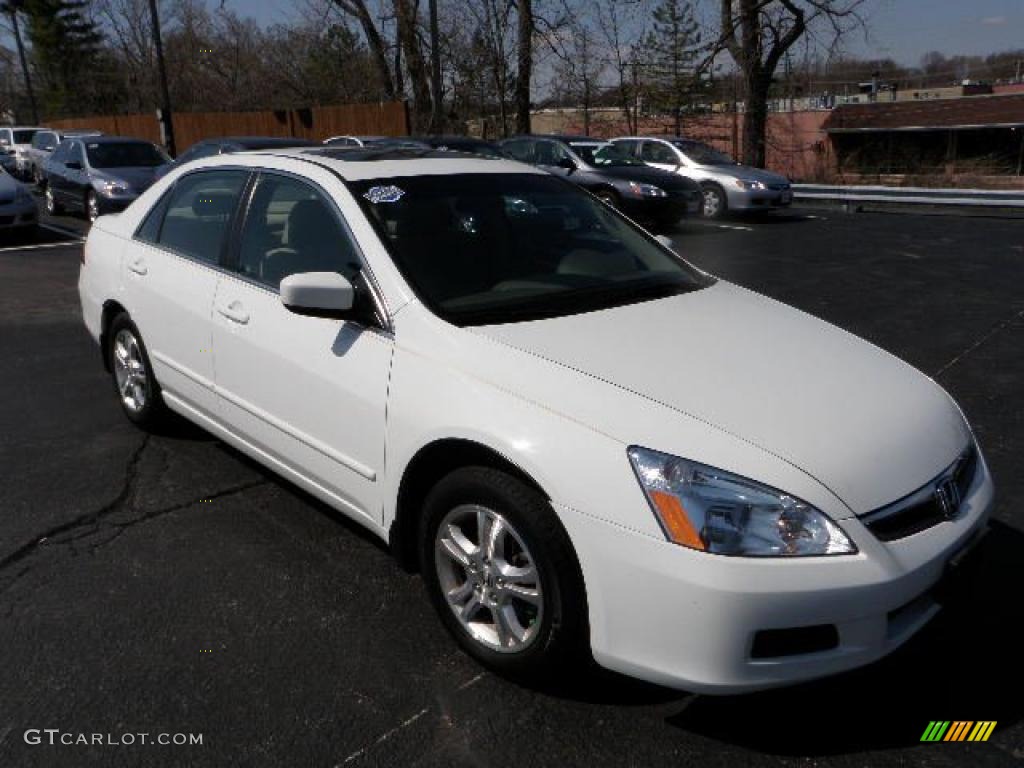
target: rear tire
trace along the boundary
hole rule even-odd
[[[154,376],[148,354],[140,333],[128,314],[122,313],[114,318],[107,333],[107,354],[114,386],[126,418],[148,432],[165,422],[168,412],[162,399],[159,386]]]
[[[464,467],[446,476],[427,494],[420,531],[420,569],[430,597],[444,625],[467,654],[498,673],[521,680],[535,681],[574,662],[590,659],[587,643],[587,614],[585,593],[575,553],[568,537],[546,499],[526,483],[502,471],[485,467]]]

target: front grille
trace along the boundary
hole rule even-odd
[[[775,191],[785,191],[790,189],[790,184],[786,183],[782,183],[778,184],[769,184],[768,189]]]
[[[8,225],[12,223],[15,217],[10,215],[5,216],[0,216],[0,226]]]
[[[13,203],[14,201],[14,197],[0,197],[0,205],[4,205]]]
[[[974,479],[978,464],[977,452],[973,446],[934,480],[903,499],[867,514],[861,520],[878,539],[886,542],[911,536],[957,516],[963,499],[966,495]],[[956,489],[955,503],[946,507],[940,499],[938,489],[951,480]]]

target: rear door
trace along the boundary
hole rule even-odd
[[[157,379],[170,403],[209,417],[216,412],[216,398],[213,390],[214,362],[211,339],[211,316],[214,296],[222,271],[222,262],[237,207],[250,176],[247,170],[220,168],[196,171],[182,176],[149,213],[128,248],[124,262],[126,304],[146,344]]]
[[[68,200],[74,205],[84,210],[86,206],[85,197],[91,186],[91,182],[87,168],[86,157],[83,142],[79,140],[71,143],[69,148],[67,161],[72,164],[69,168],[66,162],[63,171],[63,191]]]
[[[393,349],[393,335],[375,323],[307,316],[288,311],[279,299],[279,282],[290,274],[319,271],[338,271],[358,285],[364,262],[346,223],[324,188],[333,180],[326,171],[310,167],[308,180],[281,172],[262,172],[254,188],[238,247],[236,276],[221,279],[214,304],[213,345],[216,350],[216,384],[223,422],[293,475],[353,515],[380,523],[382,504],[380,482],[384,467],[384,437],[387,385]],[[373,303],[371,295],[364,289],[357,300]]]

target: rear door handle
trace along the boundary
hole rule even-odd
[[[220,304],[215,308],[221,315],[238,324],[246,324],[249,320],[249,313],[245,311],[244,306],[237,300],[228,305]]]
[[[139,275],[147,275],[148,269],[144,261],[140,258],[129,263],[128,268],[133,272]]]

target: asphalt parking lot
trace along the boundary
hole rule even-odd
[[[983,556],[956,603],[900,651],[872,667],[813,684],[741,697],[714,698],[655,688],[598,671],[539,689],[524,689],[484,671],[457,650],[432,612],[418,577],[400,571],[382,546],[320,504],[197,429],[183,425],[147,438],[122,417],[96,349],[80,321],[76,288],[79,244],[0,251],[0,590],[0,765],[485,766],[525,762],[540,766],[1005,766],[1024,762],[1024,599],[1024,510],[1017,502],[1024,490],[1024,220],[954,216],[840,213],[796,209],[766,218],[685,225],[673,237],[680,252],[706,270],[804,309],[864,337],[929,373],[954,394],[974,426],[996,478],[999,500]],[[28,728],[80,733],[202,733],[202,745],[60,746],[25,744]],[[920,744],[920,736],[931,720],[997,720],[989,743]]]

